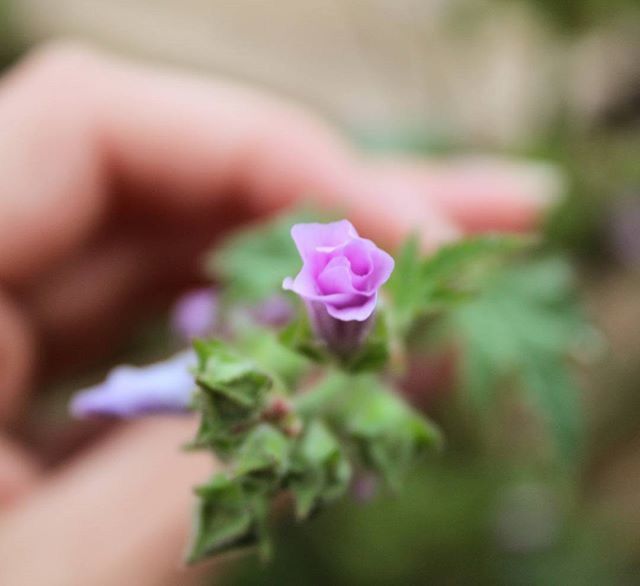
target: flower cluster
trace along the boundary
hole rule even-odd
[[[189,292],[176,303],[171,320],[174,336],[191,347],[162,362],[143,367],[118,367],[102,383],[76,394],[70,406],[77,417],[111,416],[125,418],[162,413],[197,413],[201,422],[190,448],[211,451],[225,468],[196,489],[199,504],[189,558],[193,562],[235,546],[257,543],[263,553],[268,552],[267,516],[273,501],[284,491],[292,496],[297,517],[303,519],[349,492],[364,502],[385,485],[399,491],[418,457],[439,443],[439,432],[424,415],[407,403],[399,392],[401,366],[409,363],[407,354],[417,330],[442,315],[448,299],[456,309],[473,288],[464,279],[479,272],[465,270],[471,264],[481,266],[518,247],[514,239],[489,237],[455,243],[430,258],[422,258],[417,242],[410,239],[396,260],[370,240],[362,237],[348,220],[327,223],[285,222],[285,227],[253,232],[216,251],[214,278],[221,286]],[[295,293],[302,303],[298,303],[282,290]],[[385,284],[385,304],[379,301]]]

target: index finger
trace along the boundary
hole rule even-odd
[[[365,231],[375,229],[384,218],[384,236],[388,242],[419,225],[436,239],[445,221],[414,190],[397,187],[392,207],[383,188],[370,179],[357,158],[327,126],[291,105],[235,86],[124,64],[87,51],[57,45],[27,60],[3,83],[0,99],[0,157],[3,179],[0,189],[0,280],[19,283],[50,265],[79,243],[105,218],[118,197],[156,213],[181,213],[221,205],[247,207],[254,213],[267,213],[307,195],[346,211]]]

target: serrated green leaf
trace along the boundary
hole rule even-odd
[[[431,290],[436,290],[447,285],[451,281],[464,275],[464,269],[482,262],[500,260],[507,256],[524,249],[532,243],[532,239],[519,236],[500,234],[489,234],[468,238],[445,246],[441,248],[425,261],[421,269],[423,278],[427,280],[428,285]]]
[[[272,383],[268,375],[258,369],[254,362],[239,355],[223,342],[218,340],[201,341],[197,339],[194,344],[198,358],[198,364],[196,372],[196,381],[199,386],[209,392],[216,394],[241,408],[252,409],[261,406],[261,401],[265,394],[270,388]]]
[[[379,309],[376,318],[376,322],[373,330],[369,335],[360,351],[343,366],[351,372],[356,373],[370,371],[378,371],[382,370],[389,360],[390,353],[389,349],[390,343],[386,317],[386,313]]]
[[[452,325],[463,343],[460,365],[462,389],[477,409],[487,409],[507,380],[520,391],[526,399],[538,409],[553,435],[558,450],[567,461],[574,460],[582,443],[583,427],[580,400],[568,365],[568,357],[577,340],[585,339],[587,327],[571,292],[571,273],[569,264],[558,258],[549,258],[516,266],[504,267],[493,274],[477,298],[452,312]]]
[[[392,301],[391,314],[393,325],[400,335],[405,335],[418,317],[443,308],[455,306],[472,298],[470,294],[489,268],[527,247],[532,241],[523,237],[506,235],[483,235],[459,241],[442,247],[431,256],[425,259],[421,257],[418,242],[415,237],[409,239],[398,255],[394,272],[387,289]]]
[[[238,451],[234,467],[235,476],[256,475],[276,479],[281,477],[286,473],[289,466],[290,450],[290,441],[284,434],[269,424],[263,423],[254,428],[247,436]]]
[[[375,377],[362,377],[353,378],[351,388],[344,395],[342,404],[335,410],[340,426],[348,436],[355,440],[361,452],[365,465],[382,474],[390,486],[397,489],[413,465],[416,458],[420,457],[430,448],[440,446],[441,436],[437,428],[390,389],[383,386]]]
[[[308,359],[281,342],[280,335],[270,330],[254,327],[244,330],[239,336],[238,345],[266,372],[273,374],[276,379],[280,379],[282,390],[289,388],[295,388],[297,382],[307,369],[309,365]]]
[[[320,507],[342,496],[347,490],[351,477],[351,467],[337,439],[321,421],[315,420],[308,424],[304,434],[298,443],[294,458],[294,469],[289,480],[289,486],[296,500],[296,516],[300,519],[304,519]]]
[[[330,359],[324,345],[317,340],[312,330],[306,315],[303,315],[294,320],[285,328],[280,332],[279,339],[284,346],[297,353],[309,359],[321,363],[326,362]]]
[[[254,517],[246,497],[240,485],[223,474],[218,474],[206,485],[201,486],[196,489],[199,500],[195,526],[189,553],[187,557],[188,563],[195,563],[209,556],[226,550],[230,548],[251,545],[257,542],[257,536]]]
[[[395,268],[385,289],[393,301],[394,314],[398,329],[405,331],[410,323],[419,312],[424,302],[424,291],[425,287],[422,277],[422,261],[419,246],[419,238],[413,234],[403,245],[395,259]]]
[[[583,408],[580,396],[580,391],[572,377],[567,365],[563,363],[561,357],[547,355],[531,359],[529,365],[523,372],[524,389],[530,400],[542,415],[555,441],[560,455],[565,462],[573,463],[578,456],[583,446],[584,435],[585,431],[584,426]]]
[[[258,416],[265,403],[266,397],[273,384],[269,376],[257,368],[254,362],[239,355],[225,343],[217,340],[209,341],[195,341],[194,345],[198,358],[198,364],[196,370],[196,382],[200,390],[195,399],[195,405],[201,416],[201,425],[193,446],[211,446],[224,456],[240,443],[244,436],[256,422]]]

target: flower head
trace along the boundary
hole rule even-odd
[[[179,413],[188,411],[194,388],[194,381],[189,369],[198,362],[192,349],[173,356],[169,360],[142,367],[121,366],[111,371],[104,382],[79,392],[73,397],[70,409],[75,417],[110,416],[127,418],[150,414],[169,413]]]
[[[267,327],[278,328],[286,326],[293,318],[295,313],[293,304],[283,294],[278,294],[270,297],[258,304],[248,309],[248,313],[257,323]]]
[[[370,240],[361,238],[351,223],[346,220],[325,224],[314,223],[293,225],[291,232],[294,241],[303,261],[302,269],[295,279],[289,278],[285,279],[283,287],[296,293],[307,302],[317,303],[324,307],[331,317],[341,321],[365,321],[373,314],[377,301],[378,290],[388,279],[394,268],[393,258],[387,253],[379,248]]]
[[[325,224],[312,223],[293,225],[291,234],[303,261],[303,267],[295,279],[289,278],[284,280],[283,287],[296,293],[305,301],[312,326],[318,338],[324,341],[332,352],[342,358],[346,358],[355,353],[362,345],[372,326],[379,288],[387,281],[394,267],[393,258],[369,240],[360,237],[351,223],[346,220]]]
[[[178,299],[174,306],[171,317],[172,328],[183,340],[191,340],[198,337],[205,337],[215,331],[218,324],[219,305],[217,293],[210,288],[202,288],[187,292]]]

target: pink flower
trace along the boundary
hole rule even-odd
[[[369,240],[360,237],[351,223],[346,220],[326,224],[312,223],[294,225],[290,232],[303,261],[303,267],[295,279],[289,278],[284,280],[283,287],[296,293],[306,302],[314,330],[333,349],[342,354],[350,352],[361,343],[370,326],[377,302],[378,290],[389,279],[394,267],[393,258]]]

